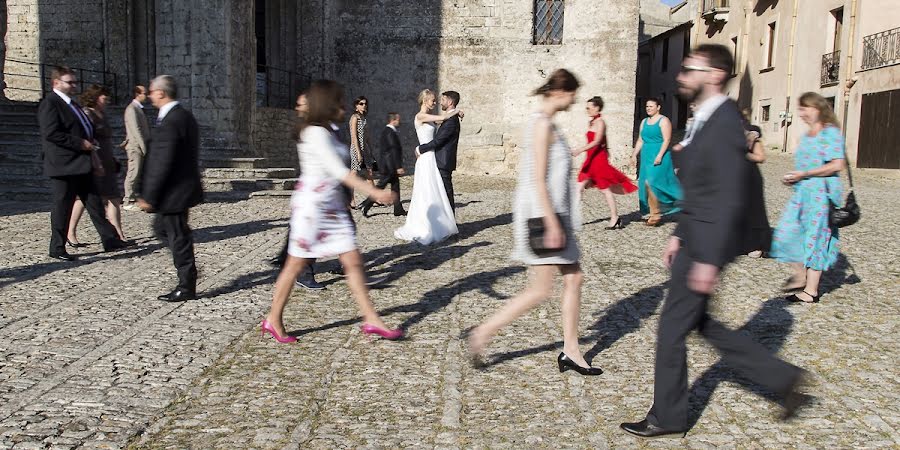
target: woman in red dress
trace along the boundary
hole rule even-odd
[[[613,194],[626,194],[634,192],[638,189],[628,177],[610,165],[605,130],[606,126],[601,114],[604,104],[602,97],[596,96],[588,100],[586,110],[591,119],[587,133],[587,145],[572,151],[573,157],[587,150],[588,154],[578,175],[579,189],[579,194],[583,195],[585,188],[596,187],[604,194],[611,214],[608,225],[605,229],[611,230],[624,228],[618,215],[616,204]]]

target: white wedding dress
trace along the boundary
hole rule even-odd
[[[424,152],[418,159],[415,166],[414,181],[412,193],[405,224],[394,232],[395,237],[402,240],[413,241],[426,245],[441,241],[458,232],[454,214],[446,194],[436,161],[434,152]],[[419,143],[424,144],[433,140],[436,127],[431,123],[416,124],[416,131]]]

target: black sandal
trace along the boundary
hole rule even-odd
[[[806,301],[800,298],[799,298],[797,294],[790,295],[785,299],[789,302],[798,303],[818,303],[821,295],[815,296],[811,295],[804,290],[801,292],[811,297],[813,301]]]

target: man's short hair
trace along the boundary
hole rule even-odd
[[[150,82],[151,88],[162,91],[167,97],[173,100],[177,100],[177,84],[175,78],[169,75],[159,75]]]
[[[141,85],[135,85],[133,89],[133,96],[137,96],[141,94],[145,94],[147,91],[145,86]]]
[[[389,112],[387,115],[387,121],[390,122],[396,119],[398,119],[400,118],[400,114],[396,112]]]
[[[61,79],[64,75],[70,75],[74,76],[75,72],[70,68],[66,66],[56,66],[51,69],[50,76],[51,80],[57,80]]]
[[[724,71],[727,74],[732,74],[734,66],[734,59],[729,49],[725,46],[718,44],[703,44],[696,47],[691,53],[706,58],[710,67]],[[725,78],[726,82],[729,79]]]
[[[446,91],[442,93],[442,95],[447,97],[453,102],[454,106],[458,106],[460,101],[460,95],[458,92],[454,91]]]

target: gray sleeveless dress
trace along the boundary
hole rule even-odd
[[[541,206],[536,200],[536,187],[534,181],[534,162],[533,139],[535,123],[538,119],[546,117],[541,113],[532,113],[524,132],[519,157],[519,176],[513,206],[514,249],[512,258],[528,265],[571,264],[578,263],[580,252],[574,231],[574,223],[580,228],[580,214],[577,205],[573,205],[573,192],[575,187],[572,176],[572,158],[569,146],[553,124],[551,131],[553,139],[549,149],[547,176],[547,186],[555,212],[561,216],[566,235],[566,247],[559,255],[541,258],[535,255],[529,247],[528,240],[527,219],[545,216]]]

